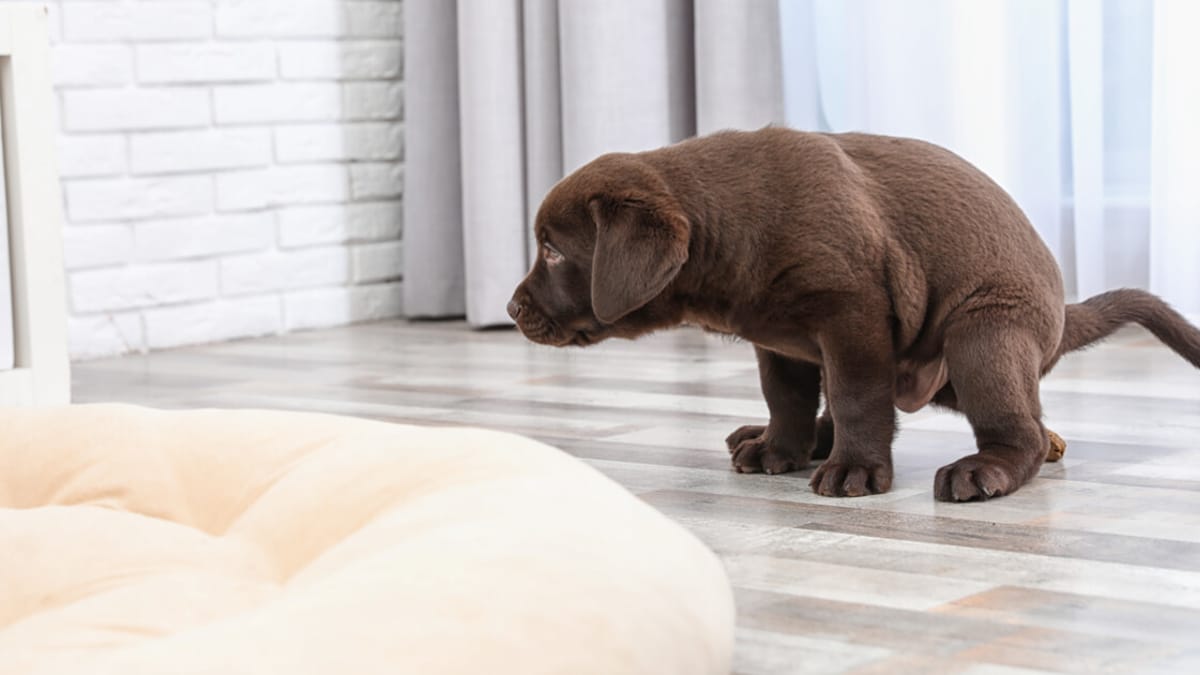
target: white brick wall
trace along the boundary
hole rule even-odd
[[[203,39],[211,36],[213,7],[215,3],[208,0],[153,2],[109,0],[76,1],[64,0],[56,4],[61,5],[63,39],[68,43]]]
[[[64,132],[124,131],[137,132],[150,129],[185,128],[205,127],[211,120],[208,91],[201,87],[190,88],[168,87],[135,87],[77,89],[60,86],[60,117],[64,120]]]
[[[401,215],[399,201],[387,201],[357,204],[284,209],[279,212],[280,244],[286,247],[301,247],[322,244],[364,242],[399,239],[400,233]]]
[[[234,44],[208,43],[173,43],[140,45],[136,50],[138,82],[154,84],[211,83],[273,80],[276,76],[276,48],[273,43],[258,43]]]
[[[401,314],[401,194],[404,146],[401,0],[49,0],[53,66],[60,128],[57,148],[67,221],[64,238],[71,312],[70,339],[73,356],[83,358],[391,317]]]
[[[377,284],[317,289],[288,293],[284,297],[285,328],[289,330],[333,326],[355,321],[380,319],[398,315],[402,310],[399,283],[381,283]]]
[[[131,136],[129,140],[131,170],[135,175],[202,172],[211,170],[266,166],[271,163],[272,149],[270,130],[256,128],[224,128],[195,131],[146,132]]]

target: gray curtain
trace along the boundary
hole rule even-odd
[[[644,150],[722,128],[756,128],[783,120],[778,0],[405,0],[406,37],[405,306],[409,317],[465,316],[473,326],[509,324],[504,305],[530,264],[533,215],[546,191],[565,174],[604,152]]]

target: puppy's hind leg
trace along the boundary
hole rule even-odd
[[[1050,440],[1042,422],[1038,387],[1043,350],[1035,336],[1017,322],[1002,320],[962,321],[947,331],[945,349],[956,407],[965,414],[974,430],[978,451],[940,469],[935,477],[934,497],[942,501],[960,501],[982,500],[1011,493],[1034,477],[1050,451]]]
[[[803,469],[808,463],[813,447],[821,377],[819,366],[790,359],[760,347],[756,347],[762,390],[770,412],[770,419],[767,425],[748,425],[735,430],[726,440],[734,468],[741,473],[762,472],[776,474]]]
[[[1057,462],[1064,457],[1067,446],[1066,441],[1058,434],[1047,428],[1046,432],[1049,446],[1044,462],[1049,463]],[[952,385],[946,384],[935,396],[930,404],[952,410],[959,411],[955,394]],[[820,420],[818,426],[818,438],[821,434]],[[815,450],[814,459],[818,456]],[[818,440],[818,451],[820,444]]]

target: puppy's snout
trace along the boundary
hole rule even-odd
[[[524,308],[523,305],[514,298],[509,301],[507,305],[507,313],[514,321],[517,320]]]

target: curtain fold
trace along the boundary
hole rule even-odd
[[[1191,313],[1200,312],[1200,122],[1200,74],[1196,71],[1200,61],[1200,4],[1189,0],[1162,0],[1155,3],[1151,127],[1150,288]]]
[[[694,134],[694,104],[690,97],[691,27],[683,25],[683,0],[590,0],[559,3],[563,163],[566,174],[605,152],[636,151],[657,147]]]
[[[426,317],[464,314],[466,306],[463,248],[463,220],[460,161],[457,13],[456,3],[433,0],[409,0],[403,7],[406,34],[404,50],[406,98],[405,113],[406,134],[403,213],[404,221],[404,308],[408,317]]]
[[[1073,254],[1072,259],[1076,292],[1081,297],[1089,297],[1107,289],[1104,190],[1103,14],[1101,5],[1093,0],[1068,0],[1067,57],[1069,86],[1070,164],[1072,171]]]
[[[736,0],[695,0],[695,10],[696,132],[702,134],[733,127],[757,128],[783,119],[782,58],[780,39],[780,6],[774,2],[740,2]]]
[[[523,17],[524,21],[525,131],[526,144],[525,151],[526,178],[524,236],[528,249],[528,262],[536,254],[531,225],[541,200],[563,173],[560,69],[558,21],[558,0],[525,0]]]
[[[459,96],[463,253],[467,316],[479,326],[507,322],[505,307],[512,291],[526,273],[524,140],[522,4],[519,0],[459,0],[458,35],[470,38],[458,40]]]
[[[828,125],[823,114],[823,107],[827,102],[821,93],[817,56],[819,48],[814,0],[779,0],[780,77],[782,85],[781,100],[783,108],[782,117],[793,127],[808,130],[827,129]]]

